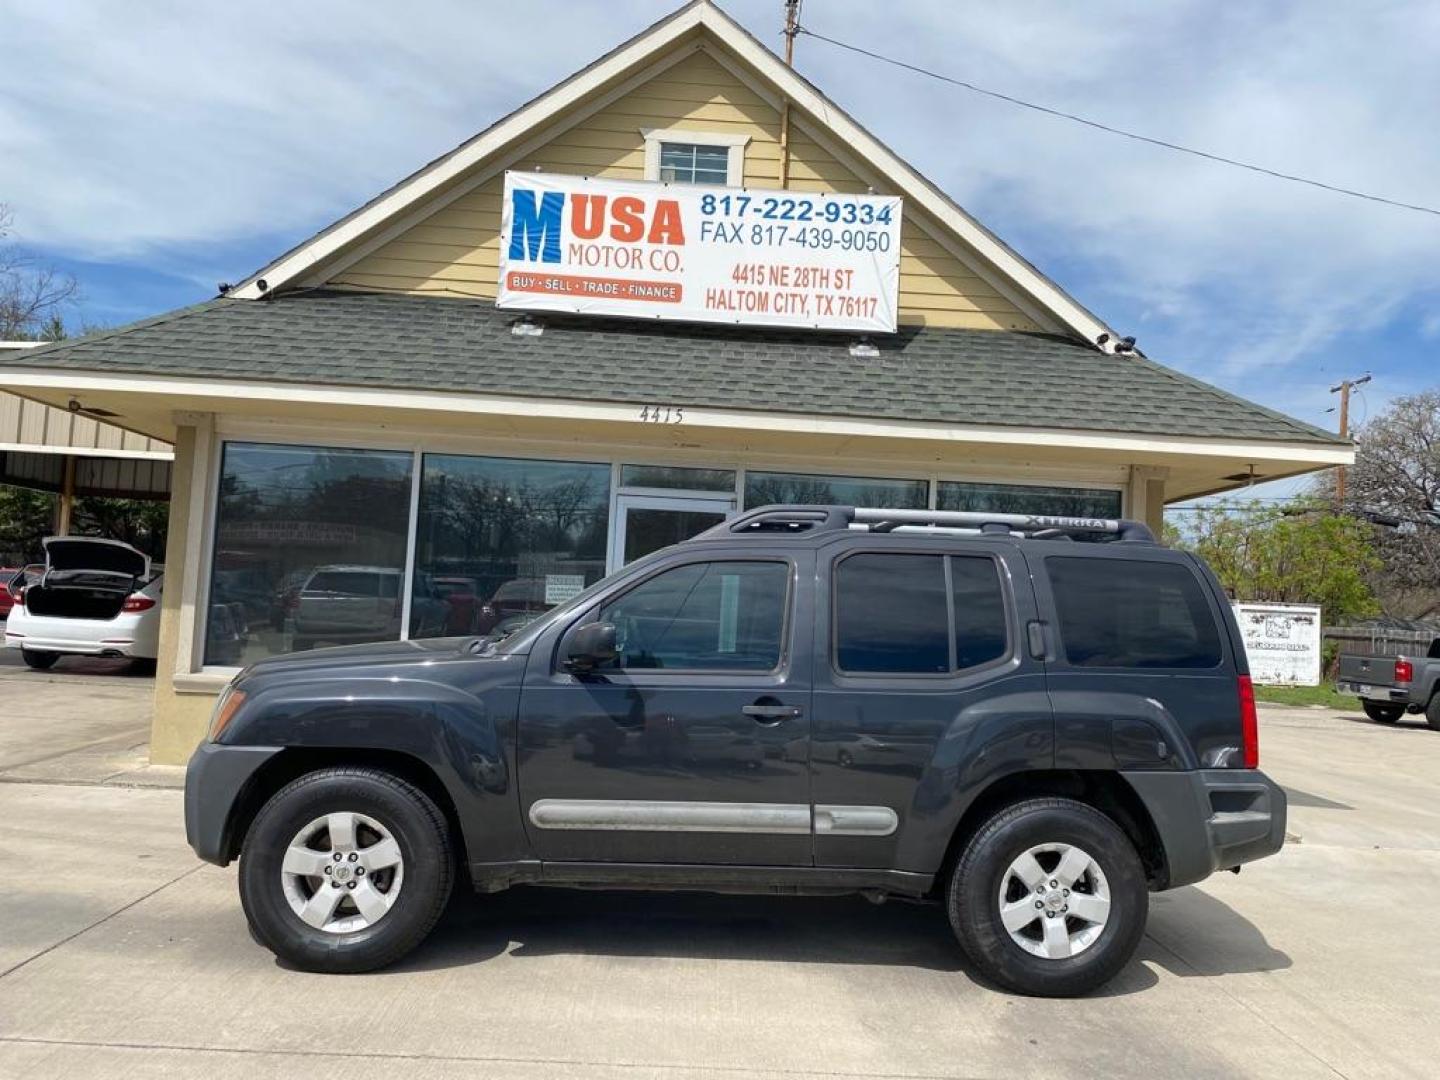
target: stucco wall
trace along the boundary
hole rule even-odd
[[[176,439],[170,516],[168,528],[166,586],[163,593],[155,694],[155,707],[151,736],[151,761],[160,764],[183,764],[205,734],[215,698],[210,694],[176,693],[174,680],[181,629],[181,611],[184,595],[182,584],[186,578],[187,537],[190,528],[191,498],[195,459],[196,427],[180,427]]]

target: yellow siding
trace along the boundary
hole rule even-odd
[[[746,186],[778,188],[780,117],[777,111],[706,53],[698,51],[564,132],[511,167],[515,169],[630,179],[644,179],[644,128],[680,128],[749,136],[744,155]],[[495,176],[469,191],[335,276],[331,283],[359,288],[491,298],[496,290],[503,177]],[[1007,329],[1037,329],[1036,324],[971,270],[916,221],[907,216],[901,232],[900,323]],[[848,168],[792,124],[790,186],[797,191],[863,193],[870,188]],[[957,237],[950,244],[963,247]]]

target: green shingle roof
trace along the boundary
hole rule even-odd
[[[510,329],[518,314],[479,300],[314,290],[259,301],[221,298],[136,324],[8,357],[6,365],[98,372],[434,390],[645,404],[650,403],[928,422],[1336,444],[1338,437],[1133,355],[1111,355],[1070,339],[1045,334],[939,328],[907,328],[874,338],[880,357],[866,360],[849,354],[854,335],[537,314],[545,333],[536,337],[515,336]]]

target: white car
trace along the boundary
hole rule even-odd
[[[163,567],[151,565],[149,558],[132,546],[118,541],[76,537],[50,537],[43,541],[47,561],[42,578],[19,594],[5,626],[5,647],[21,650],[25,663],[35,669],[49,669],[63,655],[123,657],[152,662],[157,658]]]

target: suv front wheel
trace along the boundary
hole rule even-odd
[[[948,890],[948,914],[954,931],[968,957],[990,980],[1014,992],[1040,996],[1073,996],[1096,989],[1117,974],[1130,959],[1143,934],[1148,910],[1148,891],[1143,867],[1131,841],[1111,819],[1088,805],[1070,799],[1047,797],[1027,800],[1002,809],[982,825],[965,848],[956,865]]]
[[[416,787],[387,772],[373,768],[337,767],[310,773],[285,786],[266,803],[252,823],[242,849],[239,878],[242,905],[253,937],[278,956],[304,970],[349,974],[375,969],[396,961],[425,939],[442,912],[452,886],[453,858],[446,819],[434,802]]]

